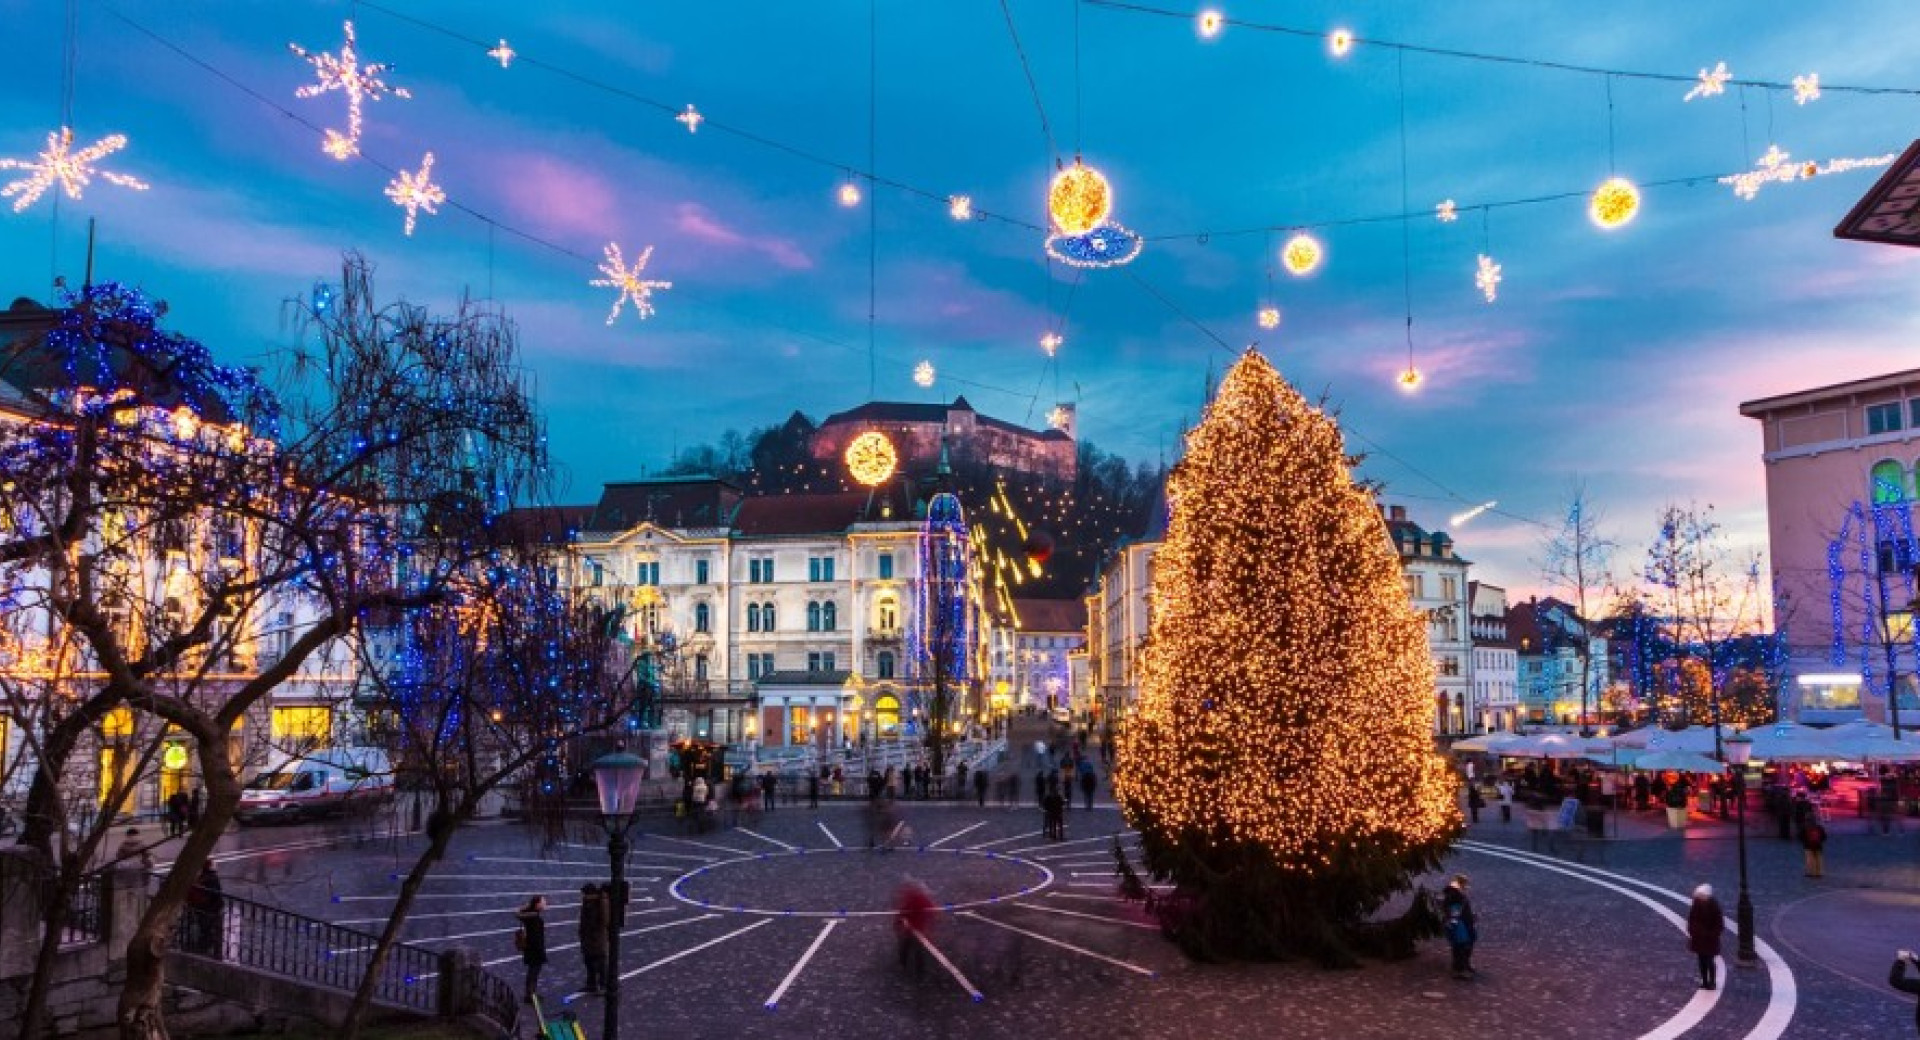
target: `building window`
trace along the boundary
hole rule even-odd
[[[761,624],[760,609],[758,605],[749,603],[746,608],[747,628],[749,632],[757,632],[761,630]]]
[[[326,706],[283,706],[273,708],[271,719],[271,738],[280,750],[326,746],[331,736],[332,728],[332,710]]]
[[[1441,598],[1452,602],[1457,597],[1457,579],[1452,576],[1441,576],[1440,580],[1441,590]]]
[[[1903,428],[1901,403],[1897,402],[1868,406],[1866,412],[1868,436],[1898,432]]]
[[[772,557],[767,557],[762,560],[763,580],[768,583],[772,583],[776,581],[775,572],[775,559]]]
[[[709,660],[707,654],[697,654],[694,660],[694,677],[696,681],[704,682],[708,680]]]
[[[835,603],[828,601],[821,606],[821,630],[831,632],[837,630],[837,609]]]
[[[638,564],[636,582],[639,586],[657,586],[659,582],[659,563],[655,561],[645,561]]]
[[[603,585],[604,577],[604,570],[603,566],[600,562],[596,561],[590,564],[591,570],[591,575],[590,582],[593,587],[599,587]]]
[[[1900,463],[1894,460],[1886,459],[1875,463],[1870,471],[1871,500],[1875,505],[1896,504],[1907,499],[1906,474]]]
[[[878,557],[878,565],[877,576],[881,579],[891,579],[894,575],[894,557],[892,553],[881,553]],[[1920,406],[1920,399],[1915,403]]]
[[[809,652],[807,655],[807,663],[806,668],[809,673],[816,673],[822,671],[822,654],[819,652]]]
[[[695,560],[695,583],[702,585],[708,584],[710,575],[709,566],[709,561],[703,559]]]
[[[832,582],[834,578],[834,559],[830,557],[810,557],[808,563],[809,581],[817,583],[822,582]]]
[[[824,652],[821,654],[822,664],[822,671],[827,672],[833,672],[836,668],[836,656],[834,652]]]
[[[806,609],[806,630],[810,632],[816,632],[821,630],[822,613],[820,604],[816,602],[808,602]]]
[[[876,659],[877,669],[877,677],[881,679],[895,679],[895,655],[890,651],[883,651],[878,654]]]
[[[760,583],[762,579],[761,559],[754,558],[749,560],[750,583]]]
[[[747,676],[750,681],[758,680],[761,676],[760,661],[759,655],[755,654],[748,654],[746,663],[747,665]]]
[[[771,583],[775,580],[774,575],[774,561],[772,557],[766,558],[757,558],[749,560],[750,581],[756,583]]]
[[[896,601],[890,598],[883,598],[878,603],[876,612],[878,629],[888,632],[896,631],[899,627],[898,614],[898,607]]]
[[[762,606],[762,630],[769,632],[776,631],[776,623],[775,604],[767,603]]]
[[[1423,598],[1423,588],[1422,575],[1405,575],[1404,580],[1409,597],[1416,599]]]
[[[774,654],[770,652],[759,655],[761,658],[761,674],[765,676],[773,674],[775,670]]]
[[[710,631],[711,625],[711,610],[708,604],[704,603],[695,604],[694,613],[694,630],[698,633],[706,633]]]

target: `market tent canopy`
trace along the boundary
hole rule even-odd
[[[1792,722],[1781,722],[1774,724],[1750,729],[1744,732],[1752,741],[1752,757],[1766,761],[1801,762],[1830,761],[1837,757],[1832,747],[1822,740],[1822,731]]]
[[[1723,764],[1699,754],[1682,751],[1665,750],[1644,753],[1634,757],[1632,768],[1651,771],[1665,771],[1669,770],[1687,773],[1720,773],[1725,768]]]
[[[1658,727],[1647,727],[1619,734],[1612,738],[1615,744],[1622,748],[1638,748],[1650,751],[1684,751],[1704,755],[1712,754],[1715,750],[1715,731],[1712,726],[1696,725],[1683,730],[1673,731]],[[1721,733],[1722,739],[1733,734],[1731,727],[1723,727]]]
[[[1610,752],[1615,745],[1607,738],[1589,738],[1559,734],[1548,734],[1527,737],[1501,746],[1496,753],[1509,757],[1556,759],[1577,759]]]
[[[1524,741],[1528,738],[1512,732],[1493,732],[1457,741],[1450,746],[1455,751],[1501,754],[1504,747]]]

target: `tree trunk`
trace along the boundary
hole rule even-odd
[[[198,755],[207,792],[206,808],[197,827],[190,832],[131,936],[127,948],[126,977],[118,1008],[120,1040],[169,1040],[161,1008],[166,949],[187,895],[196,882],[213,849],[231,821],[240,798],[241,785],[229,759],[226,739],[199,739]]]
[[[342,1040],[357,1040],[370,1008],[381,970],[405,923],[416,896],[430,872],[441,862],[459,823],[471,818],[478,802],[470,798],[462,800],[454,812],[448,813],[436,808],[428,824],[429,844],[417,859],[404,881],[353,997],[351,1006],[341,1029]],[[435,799],[441,805],[446,804],[446,798]]]
[[[46,1034],[46,1014],[54,964],[81,875],[71,864],[57,872],[45,894],[48,898],[43,903],[42,923],[43,929],[26,1000],[20,1014],[22,1037],[39,1037]]]

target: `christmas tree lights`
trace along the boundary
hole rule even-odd
[[[69,199],[79,200],[92,177],[97,175],[111,183],[135,190],[147,190],[149,186],[135,177],[97,169],[96,165],[100,159],[125,147],[128,139],[123,135],[110,135],[78,151],[73,150],[73,131],[65,126],[48,134],[46,148],[33,160],[0,159],[0,169],[17,169],[29,171],[27,176],[17,179],[0,188],[0,198],[16,197],[13,207],[15,212],[22,212],[36,201],[51,187],[57,184]]]
[[[427,152],[418,173],[401,171],[386,189],[386,195],[398,206],[405,209],[404,235],[411,236],[415,228],[417,212],[423,210],[430,215],[437,214],[437,206],[447,200],[444,190],[430,179],[434,158],[433,153]]]
[[[1154,561],[1153,606],[1137,708],[1119,739],[1114,788],[1128,824],[1140,832],[1150,873],[1175,884],[1166,922],[1189,948],[1214,955],[1310,954],[1333,964],[1350,959],[1345,935],[1420,872],[1433,869],[1461,829],[1452,774],[1434,749],[1431,730],[1435,676],[1422,618],[1407,599],[1400,566],[1372,497],[1352,479],[1335,419],[1303,398],[1257,353],[1250,351],[1229,372],[1168,481],[1171,527]]]

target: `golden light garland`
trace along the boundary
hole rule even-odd
[[[856,184],[850,180],[842,183],[837,192],[837,199],[840,205],[847,208],[857,207],[860,203],[862,198],[862,193]]]
[[[863,486],[874,487],[884,482],[892,476],[897,466],[898,456],[893,444],[884,434],[876,431],[867,431],[854,438],[845,450],[844,459],[850,475]]]
[[[446,195],[441,186],[430,180],[434,157],[432,152],[426,152],[420,170],[412,173],[402,170],[388,186],[385,193],[394,204],[406,210],[403,233],[410,237],[415,229],[417,213],[423,210],[430,215],[437,215],[437,207],[446,201]]]
[[[1792,85],[1796,104],[1803,105],[1819,99],[1821,95],[1819,84],[1819,77],[1817,73],[1809,73],[1805,75],[1792,77]]]
[[[1055,331],[1048,331],[1040,337],[1040,344],[1047,357],[1051,358],[1055,356],[1059,348],[1064,342],[1064,337]]]
[[[1682,100],[1689,102],[1696,99],[1724,94],[1726,84],[1731,77],[1727,64],[1723,61],[1716,64],[1713,70],[1700,69],[1698,81]]]
[[[1301,233],[1295,235],[1286,242],[1281,251],[1280,258],[1283,266],[1291,275],[1302,276],[1309,274],[1319,266],[1324,256],[1323,248],[1317,240],[1308,234]]]
[[[1731,186],[1738,197],[1751,201],[1768,183],[1788,183],[1821,175],[1848,172],[1854,170],[1889,166],[1897,157],[1893,154],[1863,158],[1836,158],[1823,163],[1812,161],[1790,162],[1791,155],[1775,145],[1770,145],[1768,150],[1758,159],[1754,170],[1719,178],[1717,182]]]
[[[517,56],[517,52],[511,48],[505,39],[501,38],[496,47],[486,52],[488,56],[498,61],[502,69],[508,68],[513,58]]]
[[[1105,222],[1112,211],[1113,201],[1111,186],[1104,175],[1076,158],[1072,165],[1062,170],[1053,178],[1048,191],[1048,210],[1055,229],[1062,234],[1077,235],[1086,233]]]
[[[1486,302],[1491,303],[1497,299],[1497,287],[1503,279],[1501,265],[1497,263],[1488,255],[1482,254],[1478,256],[1475,278],[1475,285],[1484,295]]]
[[[675,121],[682,123],[688,130],[690,134],[697,133],[698,127],[706,119],[693,104],[689,103],[683,112],[675,116]]]
[[[1632,221],[1637,214],[1640,202],[1640,194],[1636,186],[1624,178],[1612,177],[1600,185],[1590,197],[1589,214],[1593,222],[1601,228],[1610,230],[1618,228]]]
[[[1447,199],[1436,206],[1437,219],[1443,223],[1450,223],[1456,221],[1458,216],[1455,201],[1451,199]]]
[[[647,246],[630,267],[623,261],[621,249],[617,243],[609,243],[605,248],[605,259],[598,268],[605,277],[590,281],[590,286],[617,289],[618,294],[605,323],[611,326],[619,315],[624,304],[630,300],[638,318],[643,320],[653,315],[652,291],[670,289],[673,283],[669,281],[646,280],[641,277],[653,251],[653,246]]]

